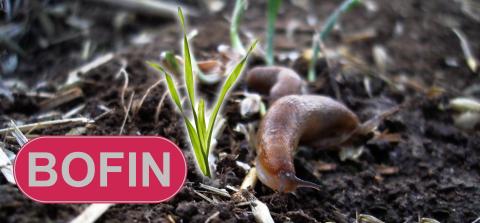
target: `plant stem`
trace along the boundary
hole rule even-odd
[[[267,38],[266,59],[267,65],[273,65],[274,63],[274,54],[273,50],[275,31],[275,25],[278,11],[281,1],[282,0],[268,0],[267,22],[267,35],[266,40]]]
[[[319,34],[315,32],[312,42],[312,57],[309,64],[308,81],[312,82],[316,80],[316,72],[315,70],[316,62],[320,48],[320,41],[324,41],[331,31],[339,18],[341,14],[349,10],[358,3],[361,1],[359,0],[345,0],[327,19]]]
[[[236,0],[234,10],[230,27],[230,34],[231,44],[234,49],[242,55],[245,55],[246,52],[244,47],[239,36],[239,30],[240,22],[242,18],[246,8],[246,0]]]
[[[206,154],[206,158],[205,156],[204,161],[206,168],[205,176],[210,178],[211,176],[210,166],[209,165],[208,154]]]

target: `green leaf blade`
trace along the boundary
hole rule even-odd
[[[267,34],[266,41],[267,39],[266,54],[266,59],[267,65],[273,65],[274,63],[274,43],[275,29],[275,25],[279,8],[281,3],[281,0],[268,0],[267,7],[268,7],[267,12]]]
[[[148,61],[147,64],[148,64],[155,69],[159,71],[164,73],[166,81],[167,81],[167,87],[169,91],[171,97],[174,102],[177,106],[178,108],[181,112],[183,115],[183,109],[181,103],[181,102],[178,91],[175,86],[175,83],[173,79],[159,64],[152,62]]]
[[[181,8],[182,7],[178,7],[178,16],[179,16],[182,28],[185,29],[185,24],[184,19],[183,12]]]
[[[318,55],[320,48],[320,42],[325,40],[330,33],[342,14],[353,8],[355,6],[360,3],[360,0],[345,0],[327,19],[319,33],[315,33],[312,42],[312,56],[311,60],[309,64],[308,77],[308,82],[312,82],[316,80],[316,73],[315,68]]]
[[[195,157],[200,168],[203,174],[210,177],[210,173],[208,163],[208,155],[206,155],[200,145],[200,141],[194,127],[190,121],[186,118],[184,118],[187,127],[187,131],[189,135],[190,141],[192,145],[192,149],[194,152]]]
[[[246,51],[240,38],[239,33],[239,27],[246,8],[246,0],[236,0],[232,17],[230,28],[230,38],[232,47],[239,53],[242,55],[245,55]]]
[[[206,124],[205,118],[206,120],[205,113],[205,101],[202,99],[201,98],[198,107],[198,113],[199,125],[198,129],[200,137],[203,142],[204,148],[204,152],[207,152],[207,138],[206,131],[207,133]]]
[[[258,41],[254,41],[254,43],[250,46],[248,51],[247,53],[241,61],[237,64],[224,83],[221,90],[219,97],[218,97],[214,108],[209,120],[208,129],[207,127],[208,135],[207,146],[209,147],[211,140],[213,130],[216,119],[221,106],[222,105],[226,95],[230,89],[236,81],[242,72],[248,58],[248,57],[253,50],[255,48]]]
[[[184,34],[184,42],[183,46],[184,62],[184,71],[185,81],[189,98],[193,111],[194,103],[195,105],[194,98],[195,100],[194,89],[195,91],[194,86],[193,69],[189,46],[187,38],[185,32]]]

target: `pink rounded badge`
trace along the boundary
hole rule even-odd
[[[17,155],[14,167],[14,175],[19,188],[27,196],[36,201],[44,203],[157,203],[170,199],[179,191],[185,182],[187,171],[186,161],[180,149],[173,142],[161,137],[139,136],[46,136],[31,140],[23,147]]]

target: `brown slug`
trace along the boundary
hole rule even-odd
[[[270,103],[272,103],[283,96],[290,95],[294,95],[303,94],[305,86],[304,82],[300,76],[296,72],[291,69],[283,67],[277,66],[261,66],[251,69],[247,74],[246,81],[249,88],[261,94],[268,94]]]
[[[337,148],[363,140],[376,128],[383,119],[399,110],[399,105],[363,123],[359,119],[354,113],[341,103],[331,98],[317,95],[306,95],[305,84],[301,77],[294,71],[288,68],[276,66],[253,67],[247,74],[247,84],[249,88],[262,94],[267,94],[271,105],[261,122],[256,138],[257,152],[256,164],[258,177],[262,183],[279,192],[292,192],[300,187],[320,188],[316,184],[296,178],[293,160],[294,154],[299,144],[304,144],[319,148]]]
[[[316,184],[302,180],[296,177],[293,161],[294,154],[299,144],[304,144],[319,148],[326,148],[340,146],[350,144],[356,137],[365,135],[374,130],[382,119],[396,111],[397,109],[390,110],[362,124],[357,116],[343,104],[331,98],[317,95],[290,95],[277,99],[269,109],[261,122],[257,135],[257,156],[256,161],[257,175],[262,183],[275,190],[281,192],[291,192],[300,187],[309,187],[319,189]]]

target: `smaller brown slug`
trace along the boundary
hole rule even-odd
[[[303,144],[310,145],[315,148],[328,148],[351,144],[353,140],[366,135],[373,131],[378,125],[381,120],[397,111],[397,108],[388,111],[362,124],[357,116],[343,104],[331,98],[317,95],[290,95],[281,98],[274,102],[262,120],[257,135],[257,153],[256,164],[258,177],[262,183],[275,190],[281,192],[292,192],[299,187],[308,187],[318,189],[318,185],[300,179],[296,177],[293,161],[295,152],[299,144]]]
[[[277,66],[260,66],[252,69],[248,72],[246,77],[247,85],[249,88],[261,94],[265,94],[269,96],[270,103],[272,103],[278,99],[284,96],[289,95],[297,95],[305,93],[305,84],[301,77],[293,70],[288,68]]]

